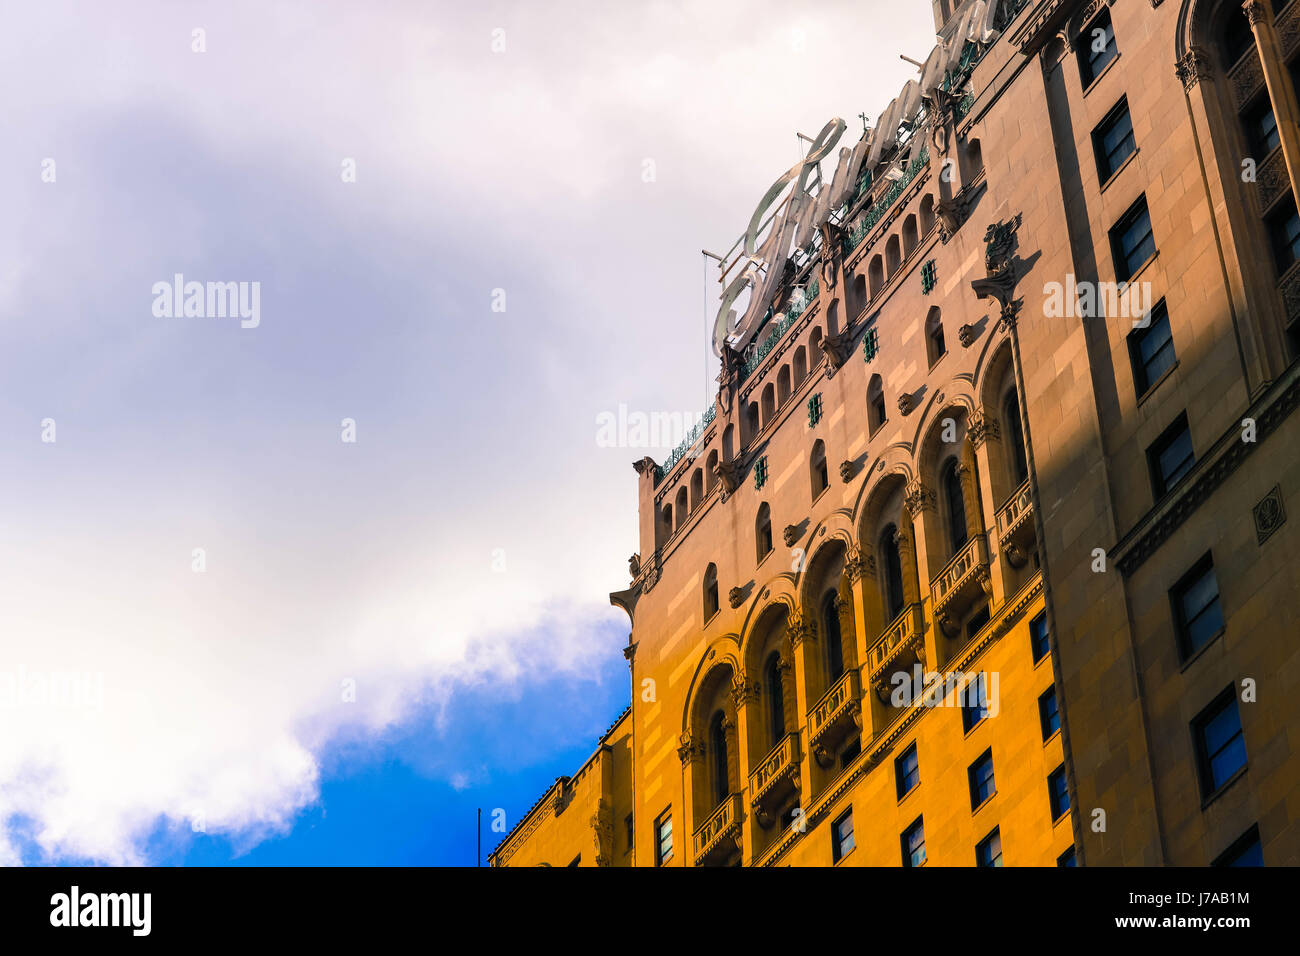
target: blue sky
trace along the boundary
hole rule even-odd
[[[606,447],[596,439],[602,412],[701,412],[712,396],[707,341],[716,299],[698,250],[730,246],[765,190],[800,154],[795,134],[884,107],[932,43],[930,12],[835,0],[803,12],[781,3],[557,3],[130,2],[108,6],[54,1],[13,10],[0,43],[0,81],[11,91],[0,171],[0,454],[0,523],[0,863],[472,862],[472,808],[503,806],[512,822],[557,775],[574,770],[627,701],[626,618],[606,597],[627,585],[627,556],[638,548],[634,459],[668,448]],[[179,273],[192,281],[258,283],[260,320],[155,315],[153,287]],[[58,702],[36,692],[72,678],[86,693]]]

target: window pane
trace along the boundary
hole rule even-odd
[[[1049,651],[1048,629],[1045,612],[1036,617],[1030,622],[1031,646],[1034,663],[1040,661]]]

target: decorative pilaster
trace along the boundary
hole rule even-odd
[[[817,640],[817,625],[804,615],[796,613],[791,615],[787,623],[787,632],[792,648],[796,650],[801,646],[805,639]]]
[[[1187,92],[1203,80],[1210,80],[1213,75],[1211,58],[1206,52],[1198,47],[1193,47],[1179,60],[1176,66],[1176,73]]]
[[[914,519],[924,512],[936,510],[937,496],[935,490],[918,478],[911,482],[906,488],[904,496],[904,505]]]
[[[971,416],[967,430],[967,434],[973,449],[978,450],[984,445],[987,440],[1000,440],[1000,426],[996,417],[986,414],[983,409],[979,409]]]
[[[701,743],[695,740],[691,732],[683,732],[679,737],[679,744],[677,751],[680,761],[685,766],[703,758],[703,748]]]

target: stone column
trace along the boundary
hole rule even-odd
[[[817,653],[817,628],[812,619],[799,612],[792,612],[787,621],[787,633],[792,653],[795,695],[795,713],[787,718],[787,725],[804,728],[804,735],[800,741],[803,758],[800,764],[800,807],[807,811],[807,800],[812,793],[812,771],[806,732],[805,718],[810,706],[808,681],[809,655]]]
[[[747,793],[749,768],[748,762],[751,728],[751,718],[762,721],[760,682],[743,672],[733,677],[731,692],[735,710],[736,744],[734,757],[735,771],[733,792]],[[747,864],[753,859],[754,847],[754,835],[752,831],[753,813],[747,799],[742,799],[742,808],[748,818],[742,826],[742,861]]]
[[[1300,201],[1300,109],[1290,83],[1279,39],[1275,29],[1271,5],[1265,0],[1246,0],[1241,9],[1250,21],[1279,135],[1293,195]]]

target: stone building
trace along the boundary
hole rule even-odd
[[[1008,3],[933,1],[940,50],[840,164],[853,181],[827,180],[833,203],[799,223],[789,256],[757,250],[768,268],[754,326],[727,324],[718,398],[695,435],[664,462],[639,460],[640,540],[629,587],[610,596],[630,617],[631,706],[574,783],[561,780],[495,851],[493,864],[732,865],[1190,865],[1300,862],[1300,758],[1290,750],[1300,710],[1300,526],[1286,521],[1287,502],[1300,502],[1300,214],[1299,4],[1293,0],[1024,0]],[[566,820],[565,792],[580,792],[586,809]],[[747,261],[737,252],[723,263],[730,282]]]

